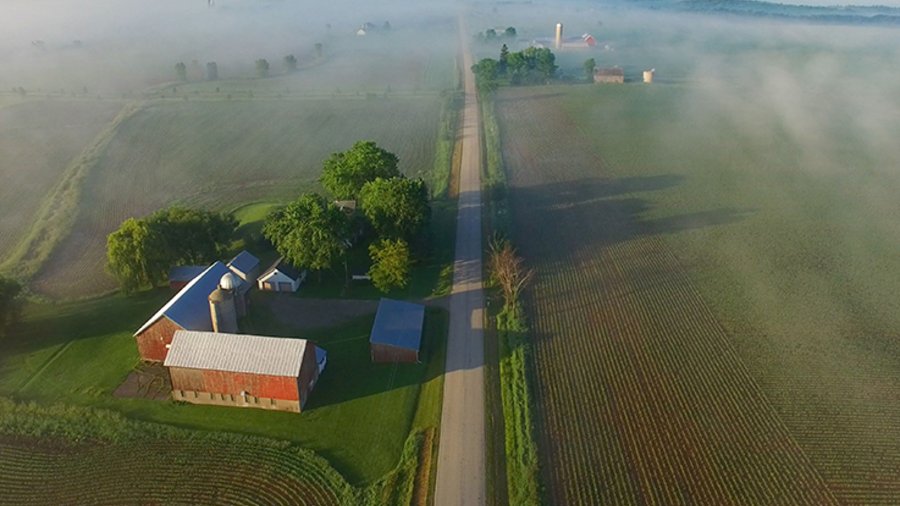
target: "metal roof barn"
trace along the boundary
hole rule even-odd
[[[164,365],[168,368],[172,383],[173,399],[192,403],[246,407],[300,412],[326,363],[326,353],[307,340],[209,332],[176,331]]]
[[[423,305],[383,298],[380,300],[370,337],[370,349],[373,362],[418,362],[424,321],[425,309]]]

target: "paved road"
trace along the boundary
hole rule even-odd
[[[450,298],[450,320],[443,399],[443,405],[435,495],[435,506],[461,505],[476,506],[485,504],[486,489],[484,387],[484,354],[483,339],[484,297],[482,289],[481,170],[480,122],[475,90],[474,76],[470,70],[473,61],[467,46],[468,37],[462,18],[460,18],[460,36],[463,49],[463,62],[465,99],[462,124],[462,147],[459,183],[459,210],[456,235],[456,255],[454,267],[453,286]]]

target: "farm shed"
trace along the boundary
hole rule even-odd
[[[260,290],[283,292],[295,292],[306,277],[306,272],[298,269],[286,262],[283,258],[279,258],[272,266],[259,277],[258,282],[258,286]]]
[[[255,283],[259,276],[260,270],[260,260],[255,256],[244,250],[232,259],[227,265],[234,273],[244,281],[251,285]]]
[[[326,353],[307,340],[209,332],[181,331],[176,332],[168,355],[164,363],[170,374],[174,400],[200,404],[248,407],[275,410],[301,412],[324,366]]]
[[[178,266],[171,268],[168,275],[169,285],[172,290],[178,291],[185,287],[188,283],[207,269],[207,266]]]
[[[174,333],[180,329],[206,331],[213,330],[208,299],[211,293],[216,290],[222,277],[231,272],[222,262],[215,262],[191,281],[175,295],[155,314],[134,333],[141,359],[147,361],[162,361],[166,358],[167,347],[172,341]]]
[[[376,363],[394,362],[411,363],[419,362],[419,353],[423,328],[425,309],[423,305],[383,298],[379,304],[370,337],[370,349],[372,361]]]
[[[611,83],[620,84],[624,83],[624,70],[618,67],[613,67],[611,68],[599,68],[595,70],[594,77],[594,83]]]

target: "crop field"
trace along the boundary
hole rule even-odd
[[[0,107],[0,207],[0,261],[14,247],[31,224],[36,213],[69,164],[113,117],[122,106],[122,102],[90,100],[48,100],[36,99]]]
[[[496,100],[517,246],[538,275],[526,301],[533,336],[538,439],[547,498],[558,504],[896,504],[900,498],[900,365],[897,361],[900,318],[894,293],[900,276],[900,260],[896,255],[899,177],[890,168],[900,153],[885,143],[880,151],[865,151],[872,143],[832,117],[846,118],[836,105],[820,109],[820,133],[831,143],[821,151],[802,151],[804,132],[785,131],[776,111],[734,99],[742,115],[718,103],[701,111],[683,106],[704,99],[703,89],[674,85],[578,86],[504,90]]]
[[[206,441],[157,441],[128,444],[96,444],[61,445],[30,439],[0,437],[0,484],[4,492],[3,502],[11,504],[181,504],[196,503],[245,504],[249,503],[327,505],[348,504],[349,486],[324,462],[311,459],[309,455],[287,449],[259,447],[249,444],[242,445],[216,444]]]
[[[436,95],[419,98],[264,101],[218,101],[164,102],[151,105],[124,122],[83,183],[82,200],[72,229],[33,281],[33,288],[39,293],[56,298],[93,295],[116,287],[104,270],[106,236],[128,217],[142,216],[173,203],[223,210],[256,200],[285,201],[305,190],[315,190],[322,163],[330,153],[349,148],[355,140],[370,139],[399,156],[401,170],[408,174],[428,177],[433,167],[441,99]]]

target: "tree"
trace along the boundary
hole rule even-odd
[[[296,58],[292,53],[284,57],[284,64],[288,72],[293,72],[297,70],[298,63]]]
[[[522,51],[509,54],[508,62],[508,71],[511,76],[510,81],[514,84],[541,84],[552,78],[555,74],[557,67],[555,64],[555,56],[548,48],[541,48],[529,47]]]
[[[498,62],[497,71],[499,75],[507,75],[508,64],[509,52],[507,45],[503,44],[501,48]]]
[[[400,175],[397,156],[379,147],[372,141],[358,141],[347,151],[332,154],[324,163],[320,181],[324,188],[336,199],[357,199],[364,184],[379,177],[386,178],[392,178]]]
[[[317,43],[314,45],[315,53],[317,58],[322,58],[323,54],[323,44],[321,43]]]
[[[188,80],[187,75],[187,68],[184,62],[178,62],[175,66],[177,77],[179,81],[185,82]]]
[[[265,58],[261,59],[257,59],[255,63],[257,75],[262,78],[268,77],[269,73],[269,62]]]
[[[209,62],[206,64],[207,78],[208,81],[214,81],[218,80],[218,71],[216,62]]]
[[[331,267],[339,260],[343,259],[346,267],[347,238],[349,234],[349,223],[346,215],[323,197],[314,193],[306,193],[285,207],[273,211],[267,218],[263,228],[263,234],[275,247],[279,254],[296,267],[320,271]]]
[[[237,222],[232,215],[175,207],[156,212],[145,219],[130,218],[107,238],[107,263],[109,270],[118,281],[123,291],[127,293],[158,285],[166,281],[168,271],[172,266],[209,263],[225,254],[232,243],[237,226]]]
[[[596,63],[594,58],[589,58],[584,62],[583,67],[585,74],[586,80],[592,83],[594,74],[596,67]]]
[[[534,270],[524,268],[524,260],[518,256],[511,243],[507,240],[494,239],[491,243],[489,261],[489,269],[491,280],[499,286],[503,295],[505,309],[512,310],[518,306],[521,290],[530,282],[534,275]]]
[[[133,218],[129,218],[114,232],[107,237],[107,263],[109,271],[117,280],[122,290],[126,293],[131,293],[143,287],[153,286],[159,282],[159,271],[164,268],[161,264],[159,256],[152,245],[155,241],[150,238],[151,232],[146,221]]]
[[[472,70],[475,75],[477,88],[478,87],[479,91],[488,93],[496,90],[499,84],[497,79],[499,71],[499,61],[488,58],[484,58],[472,66]]]
[[[497,34],[495,29],[492,28],[485,31],[485,37],[488,41],[493,40],[497,38]]]
[[[372,263],[368,273],[374,286],[385,293],[394,288],[403,288],[409,283],[411,262],[409,247],[403,239],[390,240],[383,239],[369,246],[369,253]]]
[[[409,179],[402,177],[394,177],[389,179],[378,178],[365,184],[360,192],[359,205],[364,215],[380,237],[394,239],[402,238],[410,240],[423,228],[430,218],[430,210],[427,187],[422,179]]]
[[[5,336],[8,329],[18,318],[21,306],[19,297],[22,289],[21,285],[15,280],[0,276],[0,336]]]
[[[509,28],[508,26],[504,32],[504,36],[508,38],[514,38],[517,36],[517,32],[515,28],[511,26]]]

